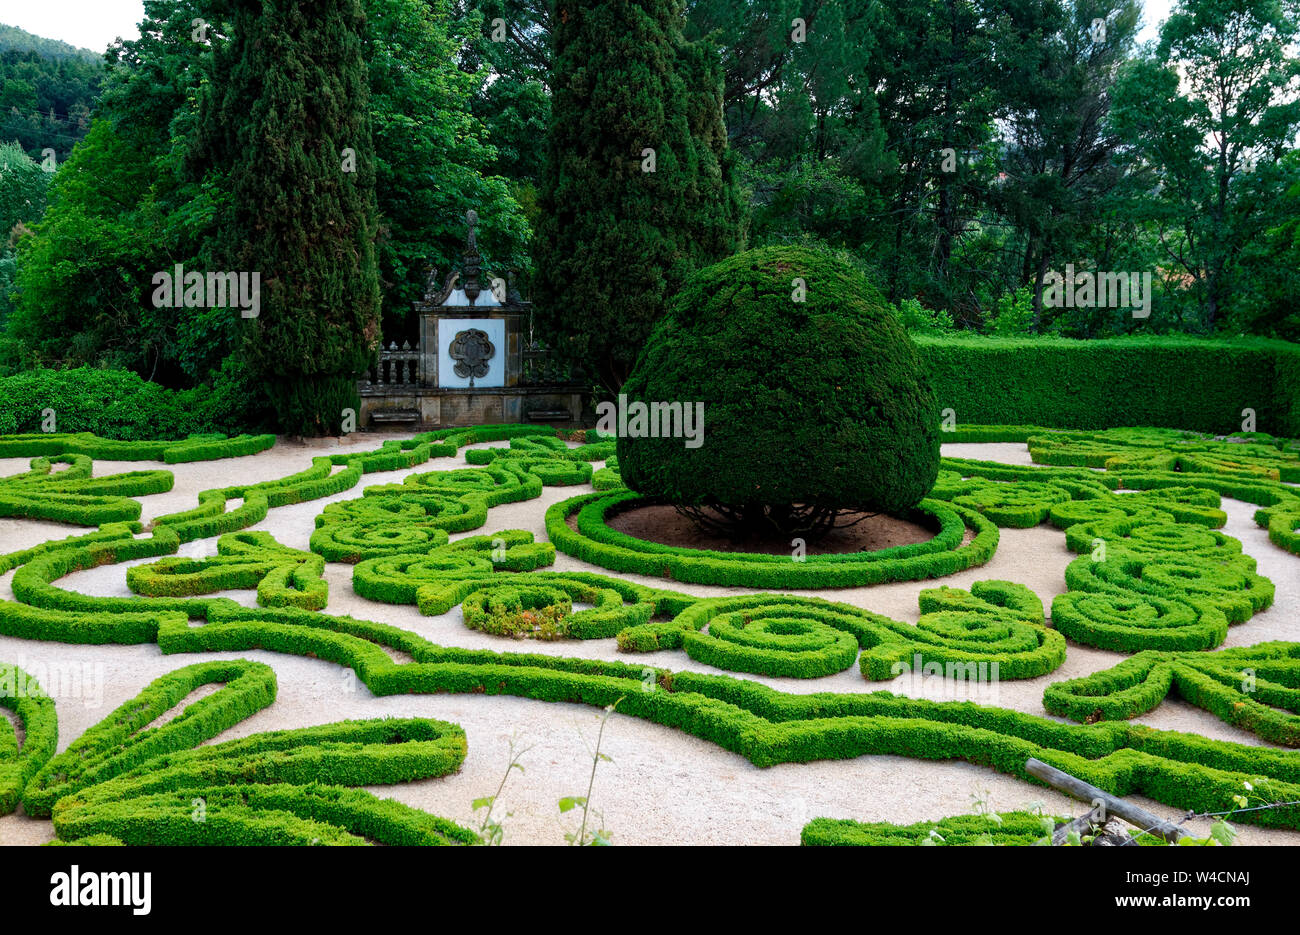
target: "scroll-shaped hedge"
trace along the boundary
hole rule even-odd
[[[23,730],[21,748],[13,725],[8,718],[0,717],[0,816],[14,811],[28,782],[54,753],[57,747],[57,718],[54,704],[36,680],[17,666],[0,662],[0,705],[12,711]]]
[[[84,525],[136,520],[141,515],[141,505],[131,497],[167,492],[173,486],[173,475],[166,470],[138,471],[93,478],[93,466],[90,457],[76,453],[34,458],[29,471],[0,478],[0,516],[49,520]],[[54,464],[64,464],[66,468],[55,471]]]
[[[1300,746],[1300,643],[1273,642],[1209,653],[1143,651],[1111,668],[1083,678],[1054,683],[1044,691],[1044,706],[1052,713],[1080,721],[1130,719],[1156,708],[1171,692],[1266,741],[1292,747]]]
[[[28,784],[23,797],[24,808],[32,816],[48,816],[56,801],[133,768],[159,755],[196,746],[271,704],[277,691],[274,671],[264,664],[237,660],[229,662],[205,662],[179,669],[152,682],[139,695],[119,707],[46,764]],[[213,683],[223,686],[216,692],[193,702],[165,724],[149,726],[198,688]]]
[[[465,733],[456,725],[425,719],[377,719],[258,734],[209,746],[201,744],[273,702],[276,682],[272,670],[259,662],[202,662],[162,676],[83,735],[63,753],[49,760],[26,787],[22,802],[30,815],[50,815],[61,840],[86,844],[175,845],[396,844],[476,844],[474,832],[414,808],[378,798],[356,787],[444,776],[459,769],[466,753]],[[199,687],[220,684],[219,690],[188,705],[169,721],[149,727]],[[30,740],[54,750],[39,731]]]
[[[167,557],[150,564],[131,567],[127,571],[127,585],[136,593],[157,597],[202,594],[234,589],[256,589],[259,603],[265,606],[295,606],[318,610],[324,608],[328,600],[328,584],[322,578],[324,559],[317,555],[282,546],[268,532],[246,532],[220,536],[217,556],[200,559]]]

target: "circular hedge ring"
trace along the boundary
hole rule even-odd
[[[907,516],[940,527],[931,540],[870,552],[796,557],[753,553],[730,553],[670,546],[635,538],[610,527],[606,521],[612,514],[659,502],[625,489],[616,491],[579,496],[551,506],[546,513],[547,533],[557,550],[607,569],[693,583],[762,588],[835,588],[938,577],[986,563],[995,552],[999,534],[995,523],[971,509],[937,500],[924,499]],[[970,543],[962,544],[967,527],[976,534]],[[577,514],[576,531],[566,521]]]

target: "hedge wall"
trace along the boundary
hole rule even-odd
[[[1256,339],[1200,340],[1182,337],[1122,338],[1086,341],[1048,338],[916,337],[915,343],[928,366],[940,409],[953,409],[958,424],[1036,424],[1055,428],[1096,429],[1138,425],[1167,427],[1225,434],[1242,431],[1242,409],[1255,409],[1258,431],[1290,437],[1300,436],[1300,344]]]

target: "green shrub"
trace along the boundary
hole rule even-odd
[[[249,412],[248,396],[238,387],[219,381],[215,390],[207,385],[179,392],[145,380],[129,370],[104,370],[86,367],[64,370],[38,369],[0,378],[0,435],[43,431],[44,410],[53,410],[58,432],[92,432],[105,438],[128,440],[179,438],[202,433],[230,433],[253,427],[245,423]]]
[[[933,484],[939,460],[938,417],[931,388],[910,339],[879,294],[856,270],[836,259],[802,248],[771,247],[740,254],[694,274],[678,294],[668,315],[656,326],[624,388],[628,405],[659,403],[703,404],[704,432],[701,445],[691,448],[682,437],[619,437],[617,451],[623,481],[635,491],[672,503],[693,506],[719,504],[750,516],[763,513],[774,522],[789,509],[904,511],[919,502]],[[806,284],[806,301],[795,301],[796,279]]]

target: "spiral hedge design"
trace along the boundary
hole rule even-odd
[[[136,601],[169,601],[165,609],[144,612],[152,630],[127,628],[132,636],[157,642],[164,653],[259,649],[316,656],[350,667],[375,695],[443,691],[515,694],[532,698],[604,706],[619,701],[619,712],[682,728],[739,753],[759,765],[884,753],[935,758],[963,758],[1023,777],[1024,760],[1033,755],[1117,794],[1141,793],[1182,808],[1222,807],[1224,790],[1252,777],[1267,776],[1281,796],[1300,797],[1300,761],[1282,752],[1111,722],[1071,727],[1026,714],[975,705],[929,702],[881,693],[796,696],[730,677],[658,670],[648,683],[643,665],[440,647],[402,628],[295,608],[246,608],[224,599],[140,599]],[[40,606],[40,617],[12,616],[9,602],[0,606],[0,617],[9,632],[50,632],[56,624],[90,642],[123,637],[124,631],[84,628],[82,612]],[[1291,807],[1252,814],[1252,820],[1285,827],[1300,827],[1300,809]],[[75,540],[41,554],[64,567],[79,564],[60,554],[88,548]],[[119,550],[126,540],[94,541],[94,547]],[[125,616],[111,603],[98,618]],[[37,592],[38,603],[70,591]],[[394,662],[391,651],[407,654],[411,663]],[[204,626],[191,626],[191,616],[203,619]],[[119,599],[85,598],[95,603]]]
[[[279,480],[202,492],[197,507],[157,519],[147,533],[123,505],[94,530],[0,556],[0,573],[11,571],[14,600],[0,601],[0,634],[77,643],[156,643],[164,654],[259,650],[307,655],[348,667],[376,695],[434,692],[501,694],[606,707],[689,732],[763,765],[877,753],[970,761],[1025,779],[1024,761],[1034,756],[1118,795],[1142,794],[1179,809],[1222,810],[1242,781],[1266,780],[1277,801],[1300,801],[1300,756],[1293,752],[1129,725],[1172,691],[1271,743],[1296,745],[1297,644],[1283,643],[1207,652],[1272,600],[1273,587],[1222,527],[1221,495],[1250,501],[1274,544],[1294,550],[1300,516],[1292,450],[1256,438],[1242,444],[1158,433],[1060,433],[999,427],[1002,438],[1023,430],[1040,467],[946,458],[927,508],[937,520],[936,539],[862,564],[840,557],[803,566],[783,556],[745,557],[742,570],[705,558],[692,573],[716,582],[735,575],[749,587],[826,587],[946,573],[996,547],[997,526],[1049,521],[1078,553],[1047,625],[1039,599],[1019,584],[987,581],[922,591],[918,626],[816,598],[750,593],[703,599],[599,574],[543,571],[566,543],[597,540],[578,515],[579,535],[565,540],[566,517],[629,492],[616,486],[617,464],[590,471],[606,440],[576,449],[554,443],[550,430],[513,426],[428,433],[372,451],[315,458],[304,471]],[[58,757],[54,704],[12,666],[0,666],[0,703],[14,711],[26,734],[22,748],[0,723],[0,812],[30,799],[29,810],[47,810],[63,840],[136,843],[436,843],[472,841],[465,829],[364,793],[358,786],[446,774],[464,757],[463,736],[453,726],[423,721],[354,722],[199,746],[274,698],[274,683],[252,662],[201,663],[165,676]],[[1001,678],[1029,678],[1057,669],[1068,638],[1137,654],[1103,673],[1047,686],[1044,706],[1078,725],[977,704],[933,702],[880,692],[789,694],[745,678],[594,659],[443,647],[398,626],[324,613],[323,562],[354,562],[353,587],[363,596],[440,615],[459,605],[467,623],[508,636],[611,638],[628,653],[680,649],[701,662],[739,672],[811,678],[857,665],[868,680],[888,680],[909,664],[999,665]],[[277,507],[349,491],[366,473],[414,467],[470,443],[509,440],[512,446],[469,455],[474,467],[417,474],[322,509],[309,553],[287,548],[263,533],[242,532]],[[610,492],[581,495],[547,512],[548,544],[520,531],[450,538],[481,527],[493,506],[538,496],[545,483],[578,483],[598,477]],[[59,579],[80,569],[152,558],[126,572],[134,597],[96,597],[59,587]],[[38,458],[14,490],[40,484],[59,457],[85,481],[93,476],[84,452],[21,447],[53,442],[34,438],[18,440],[7,452]],[[139,497],[171,476],[99,478],[87,497]],[[225,686],[161,726],[147,726],[200,684]],[[1300,807],[1289,806],[1240,816],[1261,824],[1300,829]],[[215,556],[175,559],[180,543],[216,536]],[[211,594],[229,587],[258,588],[259,606],[247,607]],[[663,577],[664,554],[638,553],[633,571]],[[206,802],[207,824],[192,820],[195,799]]]
[[[626,651],[642,652],[681,647],[690,657],[727,670],[775,676],[812,678],[843,671],[857,661],[865,679],[881,681],[936,665],[949,676],[985,681],[1032,678],[1055,670],[1065,659],[1066,646],[1060,635],[1044,626],[1042,602],[1025,586],[1006,581],[979,581],[968,591],[952,588],[927,589],[920,594],[921,619],[915,626],[849,605],[812,598],[765,594],[697,600],[670,621],[634,627],[618,634],[619,647]]]

